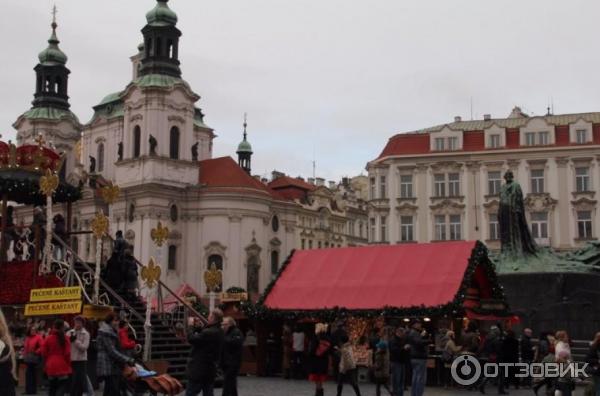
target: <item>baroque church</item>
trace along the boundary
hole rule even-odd
[[[111,235],[121,230],[140,261],[146,264],[152,256],[159,260],[165,283],[174,289],[185,283],[201,293],[206,292],[202,274],[213,265],[222,272],[221,292],[233,287],[243,287],[254,299],[266,287],[293,248],[312,248],[312,238],[319,238],[318,247],[335,247],[364,244],[367,240],[366,207],[360,193],[353,190],[348,182],[328,189],[280,174],[271,184],[251,175],[252,148],[247,138],[245,121],[242,141],[237,148],[237,162],[230,157],[212,158],[214,131],[205,123],[203,111],[196,105],[200,98],[183,78],[180,66],[179,41],[183,33],[177,28],[177,15],[167,4],[168,0],[157,0],[155,7],[146,14],[147,24],[142,28],[143,42],[132,57],[132,80],[124,89],[107,95],[94,107],[92,119],[83,125],[69,109],[67,55],[60,50],[54,20],[47,48],[39,54],[39,63],[35,66],[36,86],[32,108],[21,115],[13,125],[17,132],[17,145],[28,144],[40,136],[62,154],[65,160],[60,176],[73,184],[84,184],[83,199],[73,204],[68,217],[73,235],[70,241],[83,259],[92,262],[96,256],[94,236],[76,232],[88,230],[95,213],[101,210],[109,216]],[[121,188],[120,197],[109,206],[100,198],[97,187],[110,181]],[[167,240],[161,248],[155,248],[150,232],[160,223],[169,230]],[[32,217],[30,212],[17,211],[19,218]]]

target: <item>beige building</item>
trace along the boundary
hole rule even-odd
[[[499,248],[499,232],[497,218],[499,195],[504,173],[511,169],[523,190],[528,220],[533,236],[539,245],[560,249],[573,249],[598,236],[600,222],[597,201],[600,188],[600,113],[588,113],[529,117],[516,107],[507,118],[494,119],[487,115],[482,120],[462,121],[459,116],[451,123],[391,137],[379,157],[367,164],[369,176],[369,242],[374,243],[395,243],[449,240],[483,240],[492,248]]]

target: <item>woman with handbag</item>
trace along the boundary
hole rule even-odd
[[[309,349],[309,380],[315,384],[316,389],[315,396],[323,396],[324,394],[323,383],[327,380],[327,376],[329,367],[329,358],[332,344],[327,334],[328,325],[321,323],[317,323],[315,327],[315,336],[312,340]]]
[[[40,335],[36,326],[32,324],[28,327],[26,337],[24,344],[24,361],[26,365],[26,376],[25,395],[35,395],[37,392],[37,375],[39,366],[41,363],[41,351],[43,340],[42,336]]]

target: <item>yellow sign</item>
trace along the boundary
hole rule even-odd
[[[73,287],[52,288],[38,289],[32,289],[30,293],[30,302],[58,301],[66,300],[70,300],[81,299],[81,289],[78,285]]]
[[[224,302],[230,302],[247,301],[248,299],[248,294],[246,293],[231,293],[226,292],[222,293],[221,301]]]
[[[74,301],[50,302],[27,304],[25,307],[25,316],[36,316],[53,315],[76,314],[80,313],[82,308],[82,303],[79,299]]]
[[[112,307],[108,306],[102,306],[89,304],[85,304],[83,307],[82,314],[81,314],[84,318],[89,319],[104,320],[108,314],[112,312]]]

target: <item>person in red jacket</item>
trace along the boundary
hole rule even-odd
[[[131,339],[129,336],[129,327],[127,321],[123,320],[120,320],[118,333],[120,346],[124,354],[130,357],[134,357],[135,351],[136,343],[135,339]]]
[[[62,396],[67,392],[69,381],[69,377],[72,372],[71,363],[71,350],[70,341],[65,335],[63,319],[57,319],[54,323],[53,327],[49,334],[44,341],[42,348],[42,355],[45,361],[45,372],[48,377],[49,383],[49,396]]]
[[[39,333],[36,325],[33,324],[28,327],[26,338],[24,344],[24,361],[26,364],[26,381],[25,394],[30,395],[35,395],[37,392],[37,381],[36,383],[38,367],[41,362],[41,351],[43,342],[43,338]]]

